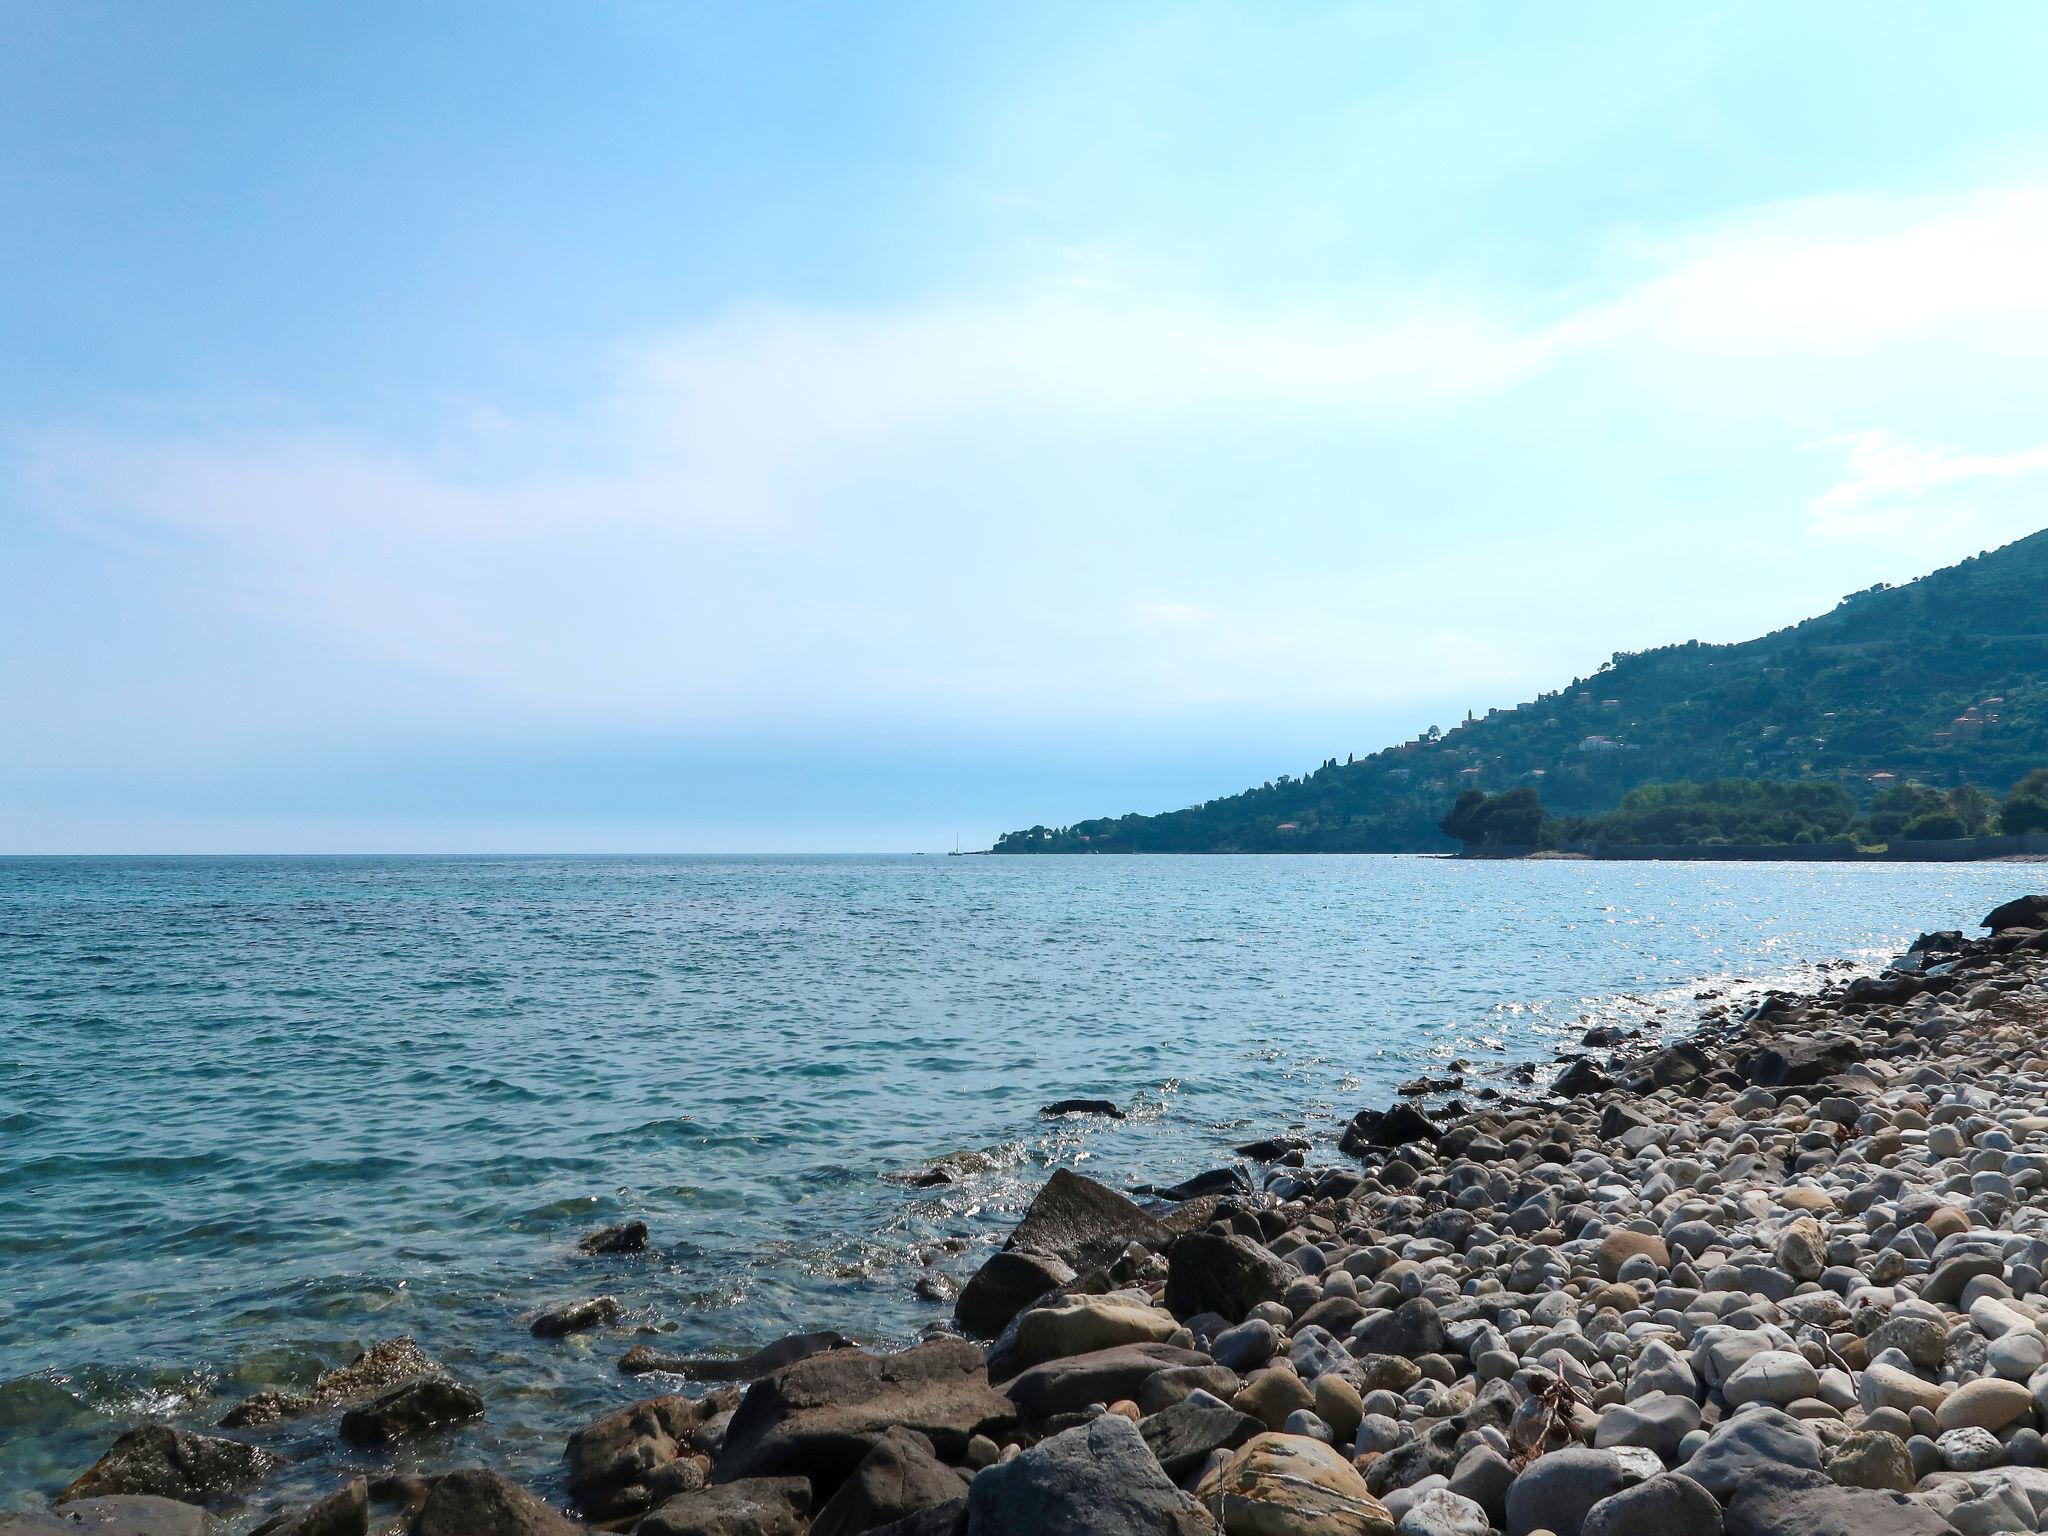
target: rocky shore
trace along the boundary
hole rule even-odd
[[[622,1359],[622,1401],[635,1374],[661,1371],[685,1389],[630,1402],[573,1434],[564,1449],[568,1513],[490,1470],[361,1478],[255,1525],[266,1536],[560,1536],[586,1526],[650,1536],[1214,1536],[1906,1536],[2048,1530],[2048,897],[2031,896],[1988,914],[1986,938],[1930,933],[1887,970],[1806,997],[1778,996],[1669,1045],[1595,1037],[1549,1080],[1446,1102],[1447,1081],[1349,1122],[1339,1166],[1315,1166],[1306,1142],[1280,1137],[1238,1149],[1248,1162],[1156,1193],[1147,1205],[1063,1170],[956,1298],[955,1328],[896,1354],[870,1353],[829,1332],[791,1337],[741,1362],[669,1358],[639,1347]],[[392,1340],[298,1394],[249,1398],[206,1434],[147,1424],[123,1436],[43,1512],[0,1521],[8,1536],[85,1531],[198,1536],[255,1502],[280,1463],[265,1430],[332,1416],[334,1434],[374,1458],[489,1411],[407,1340]],[[606,1325],[620,1303],[600,1295],[531,1318],[543,1338]],[[630,1251],[648,1237],[638,1224],[589,1236],[592,1252]]]

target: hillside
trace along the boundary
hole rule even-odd
[[[2048,530],[1900,586],[1880,586],[1848,596],[1831,612],[1750,641],[1723,646],[1691,642],[1617,656],[1594,675],[1524,704],[1374,753],[1185,809],[1009,832],[993,851],[1008,853],[1155,852],[1420,851],[1451,847],[1435,826],[1460,790],[1535,786],[1551,812],[1587,816],[1612,808],[1627,789],[1649,782],[1742,778],[1843,783],[1861,800],[1892,782],[1973,783],[1999,791],[2048,759]]]

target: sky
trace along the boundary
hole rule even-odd
[[[2048,524],[2048,11],[2034,5],[1538,6],[1083,4],[197,4],[0,1],[0,852],[814,852],[978,848],[1010,828],[1183,805],[1522,700],[1655,643],[1748,638]]]

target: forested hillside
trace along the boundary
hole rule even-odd
[[[1520,705],[1351,761],[1329,760],[1301,778],[1283,774],[1265,785],[1186,809],[1022,830],[999,839],[997,852],[1413,851],[1449,848],[1436,824],[1461,791],[1535,787],[1552,814],[1585,816],[1611,810],[1627,790],[1646,783],[1741,778],[1840,783],[1861,803],[1897,783],[1977,784],[1998,792],[2048,761],[2048,530],[1906,584],[1853,593],[1829,613],[1750,641],[1731,645],[1681,644],[1616,656],[1594,675]]]

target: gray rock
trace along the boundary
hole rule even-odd
[[[1506,1536],[1530,1536],[1533,1531],[1549,1531],[1558,1536],[1582,1536],[1583,1523],[1593,1507],[1638,1480],[1612,1451],[1572,1447],[1541,1456],[1521,1471],[1506,1494]]]
[[[193,1504],[205,1504],[250,1487],[281,1463],[275,1455],[238,1441],[150,1424],[128,1431],[58,1496],[61,1503],[118,1495],[149,1495]]]
[[[1682,1470],[1720,1500],[1732,1498],[1740,1484],[1765,1469],[1785,1468],[1820,1473],[1821,1461],[1818,1442],[1791,1417],[1773,1408],[1756,1408],[1718,1424],[1703,1447],[1684,1464]]]
[[[0,1532],[7,1536],[205,1536],[207,1521],[204,1511],[192,1504],[152,1495],[109,1495],[74,1500],[49,1511],[30,1511],[0,1518]]]
[[[1259,1244],[1238,1235],[1201,1231],[1188,1233],[1174,1242],[1168,1253],[1168,1272],[1164,1298],[1167,1309],[1177,1318],[1183,1319],[1205,1312],[1215,1312],[1237,1323],[1262,1302],[1277,1301],[1300,1273]]]
[[[810,1536],[854,1536],[958,1498],[962,1492],[960,1477],[936,1458],[929,1440],[913,1431],[894,1427],[884,1432],[848,1478],[818,1512],[810,1527]]]
[[[1167,1475],[1178,1481],[1201,1465],[1214,1450],[1234,1450],[1265,1428],[1260,1422],[1206,1391],[1198,1390],[1179,1403],[1139,1421],[1140,1434]]]
[[[1487,1514],[1477,1503],[1444,1487],[1428,1491],[1415,1500],[1400,1517],[1397,1527],[1397,1536],[1488,1536],[1490,1526]]]
[[[835,1330],[823,1330],[791,1334],[746,1355],[735,1357],[696,1355],[679,1356],[666,1354],[646,1345],[635,1345],[618,1363],[619,1372],[626,1374],[661,1372],[681,1375],[700,1382],[751,1382],[798,1361],[829,1350],[853,1347],[854,1341]]]
[[[1596,1448],[1627,1446],[1648,1448],[1669,1464],[1677,1459],[1680,1442],[1701,1424],[1700,1407],[1688,1397],[1654,1394],[1608,1408],[1600,1417],[1594,1440]]]
[[[1066,1169],[1058,1169],[1040,1190],[1005,1245],[1007,1250],[1052,1256],[1079,1271],[1109,1266],[1134,1242],[1150,1249],[1161,1249],[1173,1238],[1170,1230],[1123,1195]]]
[[[649,1230],[645,1221],[636,1219],[593,1232],[581,1238],[577,1246],[583,1253],[593,1255],[632,1253],[644,1251],[648,1244]]]
[[[1119,1415],[1104,1415],[1085,1424],[1055,1435],[1010,1460],[978,1472],[968,1492],[968,1536],[1209,1536],[1214,1527],[1191,1498],[1170,1483],[1135,1426]]]
[[[1726,1536],[1953,1536],[1949,1523],[1932,1509],[1901,1494],[1843,1487],[1821,1474],[1786,1467],[1754,1472],[1736,1489],[1723,1511]]]
[[[1904,1492],[1913,1491],[1916,1475],[1905,1441],[1895,1434],[1879,1430],[1864,1429],[1846,1437],[1827,1459],[1825,1470],[1831,1479],[1844,1486]]]
[[[1665,1473],[1603,1499],[1587,1513],[1580,1536],[1721,1536],[1723,1522],[1720,1504],[1704,1487],[1681,1473]]]
[[[1222,1332],[1211,1342],[1210,1353],[1217,1362],[1242,1375],[1266,1363],[1278,1348],[1280,1335],[1273,1324],[1261,1318],[1252,1318]]]
[[[1208,1357],[1169,1345],[1148,1343],[1123,1345],[1051,1361],[1029,1368],[1007,1383],[1003,1390],[1018,1411],[1028,1418],[1041,1421],[1058,1414],[1078,1411],[1092,1403],[1111,1403],[1134,1396],[1148,1377],[1163,1368],[1209,1364]]]
[[[538,1338],[560,1337],[613,1324],[623,1315],[623,1307],[615,1296],[601,1295],[562,1304],[542,1311],[531,1323],[531,1333]]]
[[[1410,1359],[1427,1354],[1441,1354],[1445,1347],[1444,1328],[1436,1305],[1424,1296],[1406,1300],[1390,1312],[1366,1318],[1353,1329],[1352,1336],[1361,1353],[1395,1355]]]
[[[812,1491],[806,1479],[794,1476],[741,1479],[682,1494],[663,1502],[635,1527],[636,1536],[805,1536],[805,1515],[811,1506]]]

